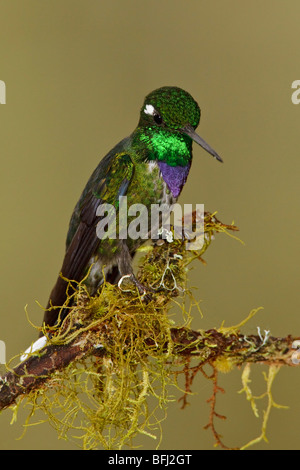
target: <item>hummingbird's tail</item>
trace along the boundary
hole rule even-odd
[[[67,295],[66,290],[68,285],[66,281],[60,276],[59,276],[54,287],[51,292],[46,309],[43,320],[43,326],[53,326],[59,322],[61,323],[70,311],[70,307],[72,307],[72,298],[67,308],[61,308],[67,300]],[[106,281],[112,284],[117,284],[121,277],[121,274],[117,265],[112,267],[111,271],[106,275]],[[43,332],[40,332],[39,337],[43,336]],[[91,295],[95,295],[96,292],[92,292]]]
[[[61,310],[61,307],[65,302],[67,298],[66,290],[67,288],[67,282],[60,276],[59,276],[54,287],[51,292],[46,309],[43,320],[43,326],[53,326],[57,323],[58,319],[60,322],[65,318],[69,311],[70,310],[66,308]],[[40,332],[39,337],[43,336],[43,332]]]

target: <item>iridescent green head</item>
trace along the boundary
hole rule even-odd
[[[153,91],[146,96],[143,106],[141,110],[140,125],[144,125],[147,124],[170,128],[176,130],[180,129],[189,124],[196,130],[200,120],[200,109],[197,103],[188,92],[176,87],[168,87],[166,86]]]
[[[181,88],[167,86],[155,90],[146,96],[140,114],[140,118],[138,126],[139,129],[144,129],[145,135],[142,140],[152,140],[152,144],[154,137],[158,141],[157,135],[160,135],[159,144],[160,150],[162,146],[162,138],[167,139],[167,135],[170,143],[171,133],[174,139],[177,135],[179,140],[186,139],[191,142],[191,139],[200,145],[212,155],[220,161],[222,161],[221,157],[199,136],[195,132],[200,120],[200,109],[197,103],[192,96]],[[161,158],[165,158],[164,153],[166,152],[161,152]]]

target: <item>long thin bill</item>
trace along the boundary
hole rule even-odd
[[[223,162],[222,158],[196,133],[192,126],[188,125],[189,126],[185,126],[182,130],[182,132],[189,136],[190,138],[198,144],[220,162]]]

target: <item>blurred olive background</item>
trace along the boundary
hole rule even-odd
[[[40,325],[43,313],[34,301],[45,305],[61,265],[69,217],[89,176],[102,156],[135,128],[144,96],[153,89],[165,85],[175,85],[188,90],[199,103],[203,113],[198,133],[224,158],[224,164],[219,163],[195,145],[192,170],[180,199],[182,203],[204,203],[207,211],[218,211],[218,217],[225,223],[236,222],[245,246],[226,236],[219,235],[205,256],[207,267],[195,261],[189,284],[196,286],[195,296],[201,303],[203,318],[194,310],[194,328],[209,328],[240,323],[254,307],[265,307],[244,328],[244,333],[257,334],[257,325],[277,336],[300,334],[299,307],[299,202],[300,107],[291,103],[291,83],[299,78],[299,25],[300,5],[297,0],[205,1],[153,0],[149,2],[103,0],[0,0],[0,79],[6,81],[6,105],[0,107],[1,167],[1,320],[0,339],[6,342],[7,360],[28,346],[36,337],[36,332],[28,322],[24,310],[27,303],[31,322]],[[163,424],[162,449],[211,449],[214,441],[211,433],[202,429],[208,420],[211,383],[199,376],[195,381],[189,407],[183,411],[176,401],[169,407],[167,420]],[[260,443],[258,449],[299,449],[299,371],[295,368],[283,368],[275,381],[273,390],[275,402],[290,405],[288,410],[274,409],[270,417],[268,431],[269,444]],[[235,370],[219,378],[227,393],[218,396],[217,412],[227,415],[227,421],[218,421],[217,426],[228,446],[240,446],[260,434],[261,419],[255,418],[244,395],[239,395],[241,371]],[[29,428],[23,439],[19,440],[29,409],[19,412],[17,423],[10,425],[11,411],[5,411],[0,418],[0,449],[73,449],[75,445],[58,439],[54,430],[47,423]],[[263,366],[257,366],[253,370],[253,388],[256,395],[264,392]],[[145,449],[155,448],[156,443],[149,438],[140,439]]]

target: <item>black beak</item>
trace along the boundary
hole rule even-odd
[[[220,162],[223,162],[222,158],[199,136],[195,131],[192,126],[188,125],[181,129],[182,132],[187,135],[194,141],[198,144]]]

